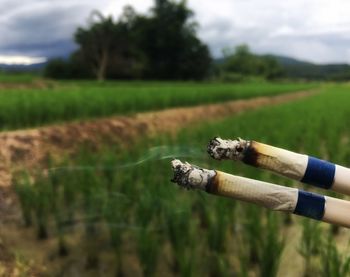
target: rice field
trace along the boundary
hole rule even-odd
[[[268,211],[253,205],[209,195],[203,192],[182,190],[170,182],[172,175],[169,162],[173,156],[201,166],[288,186],[305,186],[281,177],[234,162],[219,162],[210,159],[206,153],[206,144],[212,137],[235,138],[239,136],[246,139],[252,139],[280,147],[326,159],[345,166],[350,166],[350,127],[347,123],[350,116],[350,85],[324,85],[320,94],[294,102],[243,113],[237,116],[184,129],[174,136],[165,135],[141,141],[129,149],[108,146],[96,152],[82,149],[79,155],[49,160],[47,170],[17,172],[14,184],[22,209],[23,227],[36,232],[32,239],[38,244],[50,241],[51,248],[45,262],[56,265],[50,267],[49,276],[74,276],[74,272],[85,272],[84,276],[284,276],[344,276],[350,275],[349,235],[344,229],[292,215]],[[328,191],[318,191],[324,194]]]
[[[175,82],[111,82],[101,83],[82,81],[51,83],[45,88],[30,88],[25,89],[7,88],[2,89],[0,84],[0,130],[10,130],[37,126],[54,123],[116,115],[128,115],[138,112],[163,109],[171,107],[190,106],[201,104],[222,102],[232,100],[272,95],[317,87],[317,84],[301,83],[270,83],[264,82],[237,84],[213,83]],[[11,77],[6,77],[9,82]]]
[[[33,82],[39,79],[39,77],[40,77],[38,73],[26,73],[22,72],[14,73],[10,73],[2,72],[0,68],[0,83],[11,84],[17,84],[19,83],[24,84],[28,84]]]

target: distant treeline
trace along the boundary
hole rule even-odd
[[[225,81],[239,81],[243,80],[248,77],[258,77],[271,80],[272,79],[280,78],[284,76],[284,72],[282,67],[274,57],[269,55],[261,56],[251,53],[248,46],[244,44],[236,46],[235,48],[225,48],[223,51],[223,58],[216,60],[216,64],[214,68],[214,76],[219,79]]]
[[[321,65],[297,60],[290,58],[278,56],[273,56],[279,63],[282,67],[284,72],[284,76],[291,79],[301,79],[320,80],[339,81],[343,81],[350,80],[350,65],[346,64],[325,64]]]
[[[214,60],[211,56],[208,46],[199,39],[196,32],[198,25],[193,19],[194,13],[187,6],[185,0],[178,1],[170,0],[156,0],[149,14],[137,14],[131,5],[125,7],[121,16],[116,20],[111,16],[106,17],[95,10],[89,17],[87,26],[78,28],[74,35],[74,39],[78,46],[77,50],[67,59],[58,58],[50,60],[45,67],[44,73],[46,77],[58,79],[94,79],[102,80],[106,79],[171,80],[196,80],[209,78],[227,81],[240,81],[251,78],[276,79],[276,78],[305,79],[350,80],[350,65],[337,65],[321,66],[294,60],[289,58],[267,55],[262,56],[251,53],[247,45],[240,45],[233,49],[227,48],[223,50],[223,58]]]
[[[137,14],[131,6],[127,6],[118,20],[114,20],[112,16],[106,17],[96,11],[91,14],[87,26],[78,28],[74,34],[74,38],[79,47],[68,59],[59,58],[50,60],[45,69],[45,76],[60,79],[95,78],[99,80],[108,79],[146,79],[169,80],[190,80],[202,79],[214,76],[220,78],[238,80],[241,76],[256,75],[270,78],[281,75],[282,71],[274,59],[270,58],[260,58],[250,53],[246,46],[238,46],[235,51],[226,49],[224,52],[226,61],[221,64],[214,64],[207,45],[202,42],[197,36],[196,31],[198,24],[192,19],[194,14],[186,5],[186,1],[177,2],[169,0],[155,0],[155,4],[148,15]]]
[[[77,29],[74,35],[75,42],[79,45],[78,50],[73,53],[68,60],[60,59],[51,60],[48,64],[45,71],[46,76],[57,78],[95,78],[102,80],[106,78],[117,79],[201,79],[207,76],[211,67],[212,60],[207,45],[201,42],[196,33],[197,24],[192,20],[193,12],[187,8],[186,1],[177,2],[166,0],[157,0],[149,15],[137,14],[131,6],[125,7],[123,13],[116,22],[111,16],[105,17],[96,11],[91,14],[87,27]]]

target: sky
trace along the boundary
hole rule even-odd
[[[292,57],[316,63],[350,63],[350,0],[295,0],[291,1],[269,0],[187,0],[188,6],[196,13],[194,18],[199,24],[198,35],[210,48],[213,57],[220,57],[223,47],[233,47],[239,44],[247,43],[254,53],[263,54],[270,53]],[[28,64],[43,61],[49,57],[66,56],[77,47],[72,40],[74,32],[78,26],[85,26],[89,15],[92,10],[96,9],[107,15],[112,15],[117,19],[125,5],[130,4],[140,13],[147,13],[153,4],[153,0],[5,0],[0,0],[0,63],[24,63]]]

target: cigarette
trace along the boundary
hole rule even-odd
[[[171,180],[180,186],[189,189],[197,189],[205,191],[208,193],[227,197],[244,201],[262,206],[272,210],[292,213],[317,220],[350,228],[350,202],[297,189],[269,183],[247,178],[228,174],[220,171],[204,169],[179,160],[172,160],[172,166],[175,177]]]
[[[271,171],[278,174],[307,184],[326,189],[330,189],[350,196],[350,169],[330,162],[306,155],[293,152],[258,142],[240,139],[232,140],[226,140],[219,138],[215,138],[208,143],[208,153],[215,159],[220,160],[224,159],[241,161],[246,164]]]

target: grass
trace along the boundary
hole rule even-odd
[[[337,248],[337,247],[331,234],[324,244],[321,253],[321,260],[323,267],[321,272],[321,276],[327,276],[337,277],[348,276],[350,273],[350,256],[347,251],[342,255]]]
[[[312,267],[312,258],[320,254],[321,248],[322,239],[321,234],[322,236],[322,231],[320,227],[320,223],[315,221],[311,221],[307,219],[302,219],[302,237],[300,242],[300,246],[298,248],[300,255],[302,255],[305,261],[305,276],[312,276],[314,271]]]
[[[25,72],[11,73],[1,72],[1,69],[0,71],[0,85],[1,83],[10,84],[16,84],[20,83],[23,84],[27,84],[32,82],[40,77],[39,73],[23,73]]]
[[[191,144],[194,149],[204,149],[208,140],[217,135],[229,138],[241,137],[255,140],[320,157],[332,156],[332,161],[347,166],[350,159],[350,147],[347,139],[350,135],[350,126],[345,124],[350,116],[350,86],[325,86],[321,94],[299,101],[243,113],[238,116],[182,130],[174,138],[166,136],[140,142],[131,149],[115,149],[110,147],[97,153],[85,151],[73,159],[58,165],[66,168],[51,173],[49,179],[37,178],[23,183],[22,178],[17,178],[16,185],[25,221],[34,223],[40,231],[40,225],[46,226],[49,235],[60,233],[52,222],[57,218],[75,223],[78,217],[85,225],[88,236],[80,244],[88,243],[98,257],[107,252],[114,252],[117,266],[116,274],[122,275],[132,267],[132,263],[123,264],[125,255],[137,257],[138,264],[145,276],[162,276],[164,272],[171,275],[194,276],[229,276],[236,275],[247,276],[254,271],[259,276],[276,276],[284,246],[289,244],[288,238],[284,238],[283,213],[273,213],[249,204],[212,196],[199,192],[181,190],[168,182],[172,175],[168,159],[162,160],[162,155],[169,156],[165,148],[149,161],[134,167],[121,169],[118,165],[129,164],[146,154],[148,148],[161,144],[175,146]],[[305,258],[310,255],[319,262],[308,273],[314,277],[322,271],[328,276],[341,276],[348,273],[349,263],[347,256],[337,249],[334,242],[320,242],[321,249],[316,252],[318,238],[324,238],[330,226],[323,223],[321,229],[316,228],[311,220],[307,218],[302,225],[303,234],[298,249]],[[287,180],[238,163],[213,161],[208,158],[193,157],[189,154],[188,161],[203,166],[276,183],[291,185]],[[65,238],[80,230],[71,229],[64,233]],[[37,213],[38,206],[45,208],[45,214]],[[74,166],[92,166],[82,170],[74,169]],[[93,259],[80,258],[87,263],[93,263]],[[292,216],[292,222],[298,221],[298,217]],[[317,231],[317,238],[310,236]],[[57,208],[62,215],[57,216]]]
[[[268,82],[239,84],[205,83],[179,82],[108,82],[100,84],[95,82],[80,82],[62,82],[52,88],[40,89],[9,89],[0,91],[0,130],[7,130],[25,128],[59,122],[63,122],[81,119],[118,115],[125,115],[143,111],[156,110],[172,107],[185,106],[192,106],[200,104],[221,102],[229,100],[248,98],[266,95],[273,95],[286,92],[309,89],[316,86],[316,84],[269,83]]]

